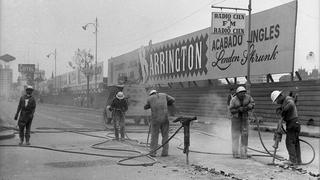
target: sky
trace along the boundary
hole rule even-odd
[[[86,31],[80,28],[88,23],[94,23],[97,16],[98,20],[98,61],[104,61],[104,76],[107,76],[107,60],[111,57],[115,57],[138,48],[143,45],[147,45],[150,40],[154,43],[160,42],[209,27],[211,23],[211,5],[247,8],[248,0],[156,0],[53,0],[0,0],[0,55],[8,53],[16,57],[15,61],[11,62],[10,66],[14,69],[14,81],[16,81],[18,74],[17,70],[18,64],[34,63],[46,71],[46,76],[49,77],[54,69],[54,56],[47,57],[45,56],[57,50],[57,75],[70,71],[72,70],[68,65],[77,49],[88,49],[95,53],[95,41],[94,26],[89,25]],[[320,5],[318,0],[298,0],[298,11],[295,60],[295,69],[304,68],[310,71],[313,67],[318,67],[319,59]],[[290,0],[252,0],[252,14],[292,1]],[[306,58],[309,51],[315,52],[313,57]]]

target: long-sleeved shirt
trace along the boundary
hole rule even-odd
[[[297,108],[294,102],[295,101],[292,97],[288,96],[287,95],[280,107],[282,112],[281,113],[283,119],[286,123],[286,127],[289,128],[294,124],[294,123],[299,122],[298,119],[298,115]]]
[[[19,103],[16,114],[18,115],[21,111],[20,117],[19,119],[31,118],[32,119],[34,113],[36,108],[36,102],[33,96],[31,96],[25,95],[21,97]]]
[[[145,104],[144,109],[148,109],[151,108],[151,117],[153,122],[163,122],[168,121],[168,105],[170,105],[174,103],[175,101],[175,99],[169,95],[168,95],[164,93],[156,93],[148,97],[146,105]]]
[[[126,99],[122,99],[114,98],[110,106],[110,110],[115,113],[117,114],[119,113],[123,113],[127,111],[128,110],[128,106],[127,101]]]
[[[245,98],[244,96],[242,103],[240,100],[236,95],[232,98],[230,102],[229,109],[233,117],[238,118],[242,118],[240,117],[247,118],[248,116],[248,111],[252,110],[254,108],[255,104],[253,99],[250,95],[246,94],[245,93]],[[239,108],[242,107],[246,110],[243,112],[239,112]]]

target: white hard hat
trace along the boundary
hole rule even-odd
[[[149,94],[150,95],[155,94],[153,93],[157,93],[157,91],[155,90],[151,90]]]
[[[26,88],[26,90],[31,89],[29,90],[33,90],[33,87],[30,85],[29,84]]]
[[[121,99],[125,98],[124,97],[124,95],[122,91],[120,91],[116,94],[116,98]]]
[[[281,91],[276,90],[271,93],[271,98],[272,102],[275,102],[276,100],[282,92],[283,91]]]
[[[239,86],[236,91],[236,93],[242,92],[246,92],[246,90],[243,86]]]

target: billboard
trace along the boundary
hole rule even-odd
[[[267,10],[252,15],[251,34],[252,43],[250,49],[250,53],[249,57],[251,65],[250,72],[251,75],[261,75],[283,73],[292,72],[293,68],[295,35],[296,15],[296,1]],[[210,36],[210,48],[208,53],[209,63],[210,61],[208,77],[220,78],[246,76],[247,70],[247,64],[246,60],[247,54],[247,33],[244,35],[225,35],[223,36],[214,34]]]
[[[34,85],[34,78],[35,68],[35,64],[18,64],[18,72],[20,72],[22,76],[22,79],[27,81],[27,84],[32,85]]]
[[[73,73],[75,74],[72,74],[72,78],[70,80],[72,79],[72,83],[75,82],[77,83],[75,84],[82,85],[87,84],[87,78],[85,74],[78,69]],[[98,62],[97,64],[97,68],[96,72],[97,76],[97,83],[99,83],[103,82],[103,62]],[[90,84],[94,84],[95,82],[95,74],[94,69],[95,63],[93,63],[92,66],[93,67],[91,73],[92,73],[89,77],[89,82]]]
[[[108,86],[126,84],[136,84],[140,83],[141,79],[141,73],[139,61],[139,56],[138,49],[128,53],[112,58],[108,60]]]
[[[35,71],[35,64],[18,64],[18,72],[23,73],[34,73]]]
[[[154,44],[120,56],[108,62],[119,68],[108,69],[113,73],[108,75],[114,80],[123,73],[127,74],[129,69],[127,66],[129,60],[134,61],[138,55],[140,66],[137,70],[141,75],[144,83],[151,84],[159,84],[173,82],[194,81],[199,80],[246,76],[247,70],[247,32],[244,34],[233,34],[225,35],[212,33],[211,27],[166,41]],[[296,0],[289,3],[261,12],[252,15],[252,25],[251,33],[252,43],[250,47],[249,61],[251,64],[251,75],[262,75],[292,72],[293,68],[296,18]]]

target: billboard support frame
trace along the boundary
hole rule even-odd
[[[298,5],[298,0],[295,0],[296,5],[295,8],[296,6],[295,14],[295,18],[294,33],[293,48],[293,57],[292,62],[293,60],[292,68],[291,77],[291,81],[294,81],[294,68],[295,62],[294,64],[295,60],[295,51],[296,37],[296,33],[297,21]]]

